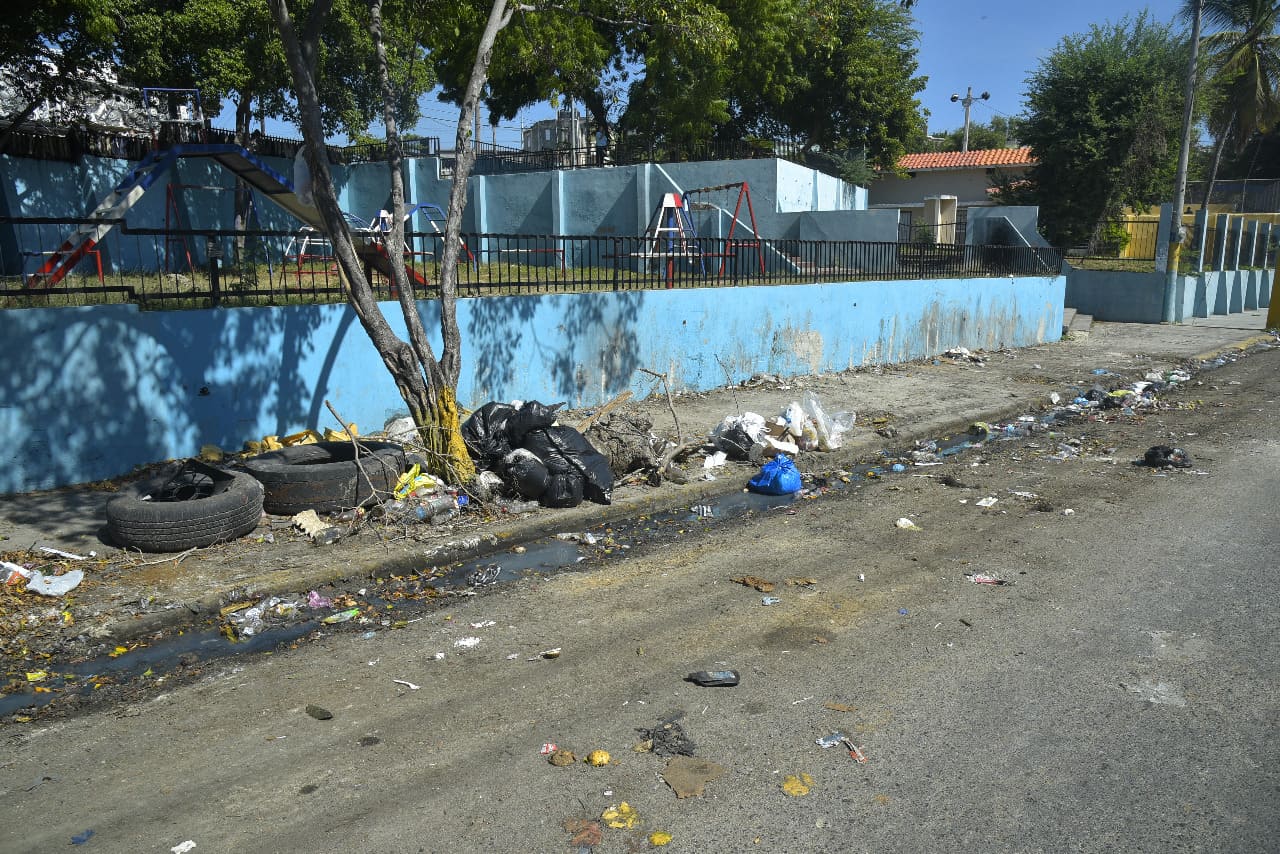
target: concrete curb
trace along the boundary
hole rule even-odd
[[[756,468],[748,464],[728,463],[714,481],[696,481],[681,485],[670,485],[605,506],[589,504],[551,514],[544,511],[524,519],[498,525],[415,553],[380,559],[327,551],[321,555],[322,562],[345,561],[341,566],[328,565],[283,569],[203,596],[180,606],[110,623],[95,630],[94,637],[104,640],[123,641],[209,617],[229,602],[289,595],[328,584],[410,573],[427,565],[451,564],[489,555],[561,532],[581,530],[619,519],[670,511],[741,491]],[[870,431],[836,451],[823,453],[803,452],[796,463],[805,472],[828,471],[851,467],[888,448],[906,448],[917,440],[935,439],[965,431],[974,421],[999,422],[1045,408],[1051,390],[1048,386],[1042,394],[1030,394],[1012,401],[1007,405],[961,416],[934,419],[900,431],[890,440]],[[1229,352],[1243,352],[1260,344],[1276,342],[1272,335],[1255,335],[1215,350],[1194,356],[1188,361],[1205,362]],[[1128,382],[1127,374],[1118,377]]]

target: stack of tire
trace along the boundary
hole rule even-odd
[[[263,512],[291,516],[310,508],[324,514],[364,506],[391,492],[406,463],[402,447],[396,443],[362,441],[358,460],[352,442],[324,442],[288,447],[255,456],[244,462],[245,472],[233,472],[190,461],[177,470],[127,486],[107,503],[107,534],[120,545],[149,552],[174,552],[229,541],[249,533],[258,525]]]

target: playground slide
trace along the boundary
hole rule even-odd
[[[103,238],[112,228],[179,158],[206,157],[243,180],[254,189],[299,220],[317,230],[324,231],[323,223],[317,208],[304,204],[294,191],[292,183],[259,157],[241,146],[226,144],[185,144],[151,154],[132,169],[116,188],[86,218],[100,221],[83,224],[49,257],[39,270],[28,278],[27,287],[55,287]],[[364,262],[387,276],[390,261],[382,247],[355,234],[357,250]],[[426,280],[406,265],[406,269],[416,284],[425,285]]]
[[[370,241],[356,241],[356,251],[359,258],[367,265],[391,281],[391,260],[382,244]],[[406,275],[416,288],[426,288],[429,283],[424,277],[409,265],[405,264]]]

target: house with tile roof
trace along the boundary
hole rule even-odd
[[[1015,148],[973,150],[965,152],[934,152],[903,155],[898,164],[908,175],[902,178],[886,173],[869,187],[869,206],[874,207],[922,207],[925,198],[954,195],[958,209],[993,204],[989,192],[993,179],[1000,175],[1016,178],[1025,174],[1035,162],[1029,146]]]

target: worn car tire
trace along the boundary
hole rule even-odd
[[[264,508],[268,513],[291,516],[308,509],[324,512],[345,510],[365,505],[376,498],[376,493],[386,494],[392,491],[405,466],[405,455],[400,445],[392,442],[360,442],[360,464],[356,464],[352,442],[320,442],[289,447],[264,453],[246,460],[243,467],[265,488]]]
[[[106,507],[107,531],[111,539],[120,545],[148,552],[174,552],[235,539],[253,530],[261,519],[264,493],[261,484],[247,474],[227,472],[229,479],[217,485],[212,494],[181,500],[151,500],[147,499],[167,484],[168,477],[152,478],[129,485],[108,501]]]

